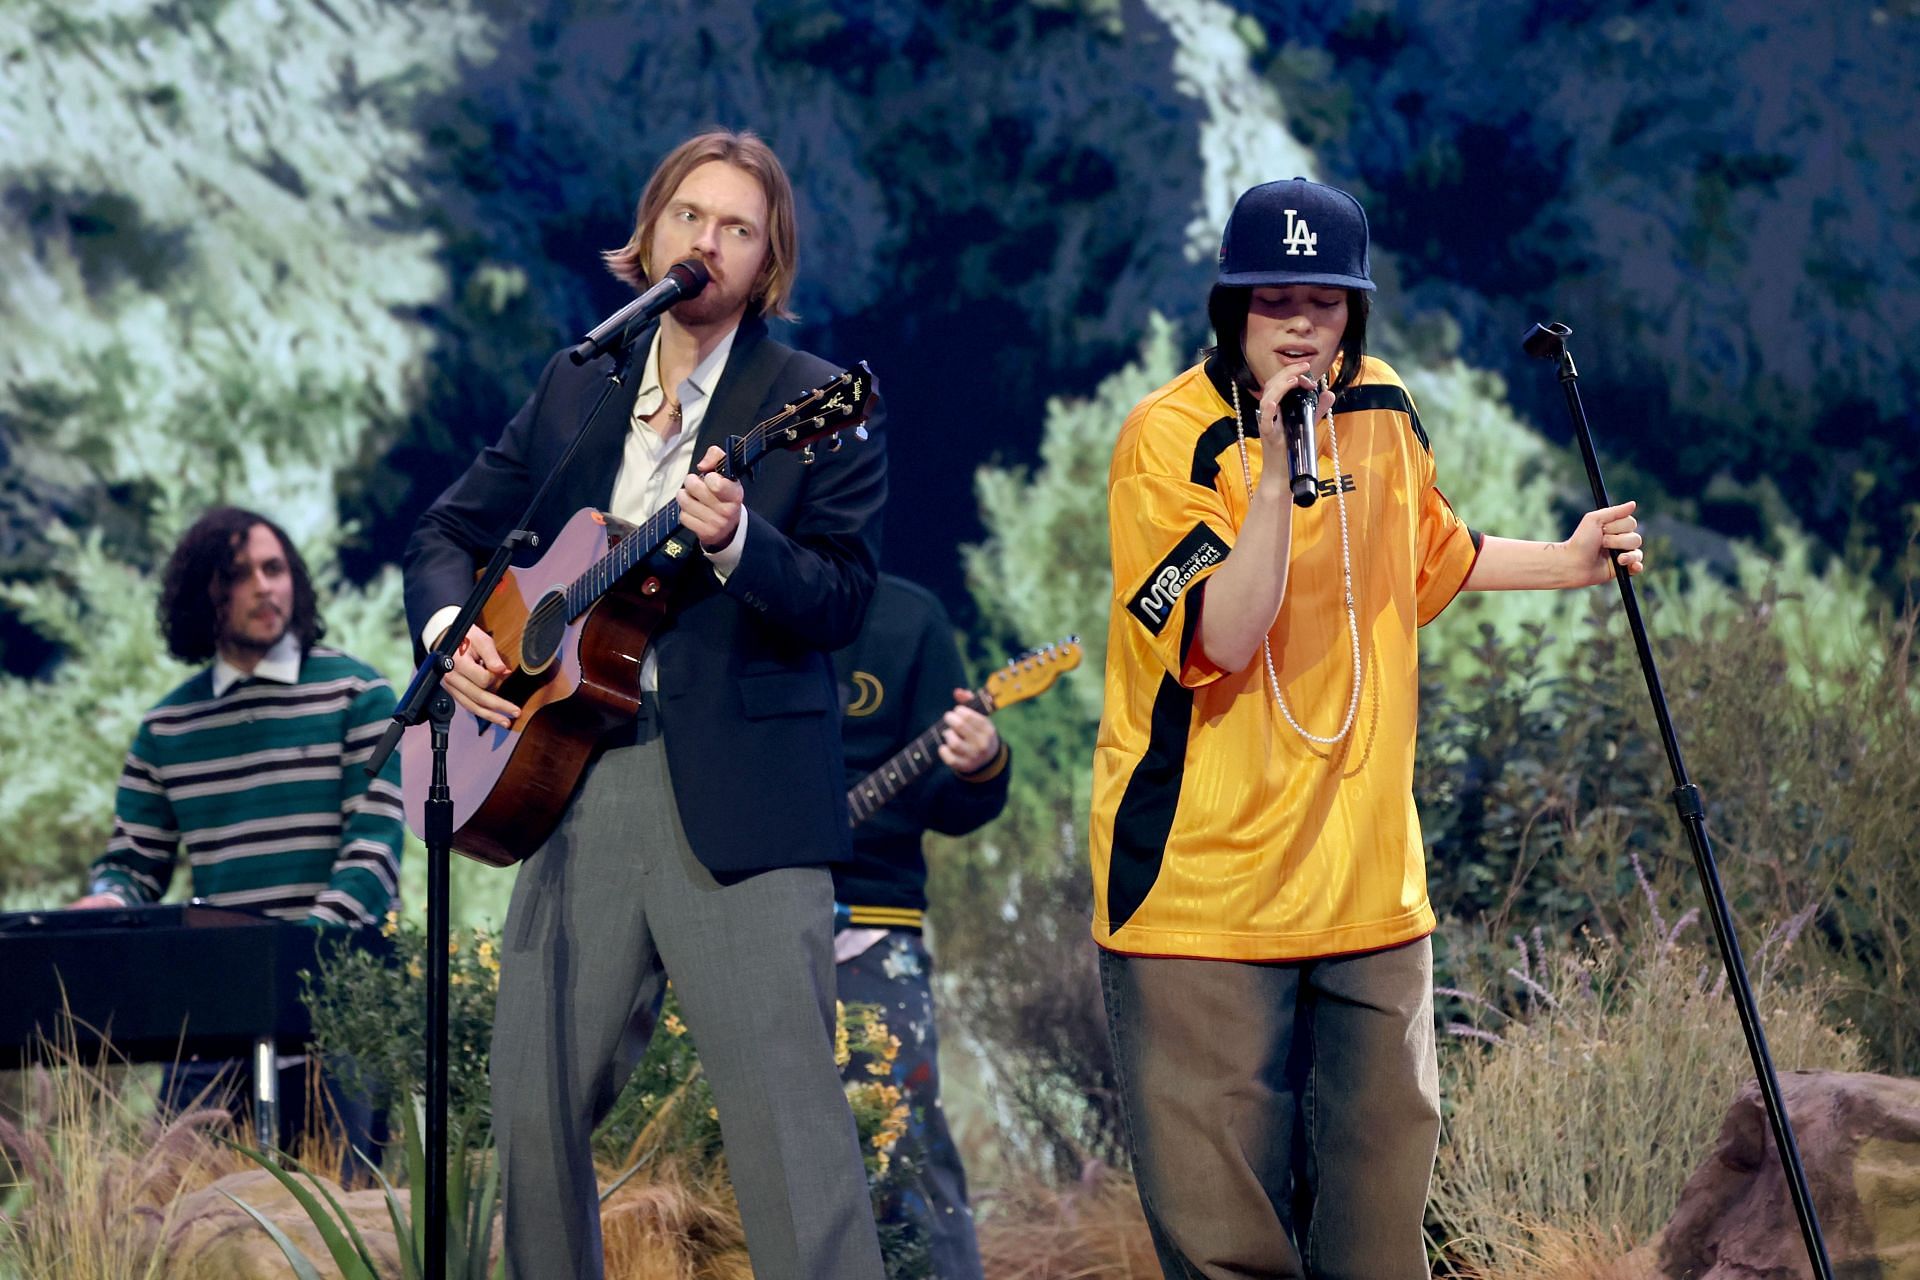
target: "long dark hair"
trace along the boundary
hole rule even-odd
[[[255,526],[264,526],[278,538],[288,563],[293,582],[293,604],[288,630],[298,638],[303,653],[325,634],[308,568],[285,530],[262,515],[235,506],[210,509],[187,530],[172,552],[165,569],[157,613],[160,629],[172,654],[185,663],[208,662],[214,655],[224,628],[235,559]]]
[[[1243,349],[1243,341],[1253,288],[1215,285],[1208,297],[1208,313],[1217,344],[1204,354],[1219,359],[1224,374],[1246,386],[1251,380]],[[1370,291],[1347,288],[1348,318],[1338,349],[1338,368],[1331,385],[1336,394],[1354,384],[1359,378],[1365,351],[1367,325],[1371,302]]]

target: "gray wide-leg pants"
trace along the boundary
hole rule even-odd
[[[833,1058],[834,982],[831,875],[822,867],[778,869],[722,885],[691,854],[675,808],[663,746],[646,716],[636,744],[609,749],[595,762],[556,833],[519,871],[508,914],[490,1069],[495,1131],[501,1155],[508,1275],[515,1280],[600,1280],[603,1262],[590,1138],[646,1049],[669,974],[713,1091],[753,1266],[758,1280],[882,1280],[883,1274],[856,1130]]]
[[[1139,1191],[1165,1274],[1172,1280],[1422,1280],[1429,1275],[1422,1224],[1439,1132],[1438,1078],[1432,1012],[1430,939],[1381,951],[1294,963],[1261,964],[1214,960],[1136,957],[1101,951],[1102,986]]]

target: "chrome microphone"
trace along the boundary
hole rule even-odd
[[[1285,393],[1280,402],[1280,415],[1287,434],[1291,492],[1296,506],[1304,508],[1312,505],[1318,497],[1316,420],[1318,413],[1319,392],[1317,388],[1297,387]]]

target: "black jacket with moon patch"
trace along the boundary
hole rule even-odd
[[[937,598],[918,585],[891,575],[881,574],[861,633],[855,643],[833,654],[844,709],[843,742],[849,789],[914,739],[954,705],[952,690],[969,685],[949,617]],[[926,829],[952,835],[969,833],[999,814],[1007,799],[1010,771],[1003,758],[985,781],[967,782],[940,762],[853,831],[853,860],[834,866],[835,900],[846,905],[925,908],[927,869],[921,843]]]

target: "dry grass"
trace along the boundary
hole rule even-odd
[[[1572,1230],[1553,1224],[1535,1221],[1515,1222],[1516,1237],[1527,1239],[1527,1246],[1511,1250],[1506,1270],[1486,1273],[1490,1280],[1497,1275],[1498,1280],[1664,1280],[1658,1268],[1655,1249],[1645,1244],[1637,1247],[1618,1232],[1601,1232],[1590,1228]]]
[[[1607,947],[1584,956],[1527,957],[1511,972],[1531,1003],[1527,1018],[1496,1025],[1491,1048],[1465,1042],[1450,1058],[1459,1070],[1433,1188],[1433,1211],[1451,1235],[1447,1251],[1457,1274],[1484,1276],[1615,1275],[1600,1264],[1665,1225],[1687,1178],[1709,1151],[1727,1107],[1753,1071],[1713,953],[1667,936],[1637,946],[1631,970]],[[1755,991],[1777,1068],[1859,1069],[1865,1053],[1856,1034],[1828,1025],[1825,991],[1791,988],[1769,980],[1764,963],[1757,965]]]
[[[671,1158],[655,1163],[614,1190],[602,1204],[601,1219],[607,1280],[753,1280],[736,1202],[722,1162],[715,1166],[701,1167]],[[603,1185],[610,1175],[603,1170]]]
[[[183,1198],[245,1163],[213,1139],[231,1128],[228,1116],[215,1108],[191,1107],[172,1117],[157,1116],[151,1091],[143,1082],[152,1074],[130,1070],[105,1056],[83,1063],[69,1044],[54,1054],[52,1065],[28,1072],[26,1108],[18,1124],[0,1117],[0,1174],[7,1211],[0,1219],[0,1275],[47,1280],[153,1280],[165,1271],[167,1242]]]
[[[997,1188],[977,1197],[978,1234],[984,1273],[996,1280],[1160,1280],[1159,1267],[1132,1179],[1115,1170],[1091,1163],[1077,1184],[1062,1190],[1032,1178]]]
[[[237,1125],[210,1091],[169,1114],[157,1105],[158,1067],[128,1065],[107,1046],[83,1057],[71,1025],[42,1053],[46,1063],[14,1074],[7,1108],[0,1112],[0,1280],[155,1280],[166,1273],[170,1247],[178,1240],[179,1208],[189,1197],[227,1175],[256,1167],[230,1144],[254,1145],[251,1124]],[[294,1153],[307,1167],[337,1177],[349,1153],[344,1140],[325,1126],[311,1126]],[[309,1075],[308,1115],[332,1111],[315,1071]]]

